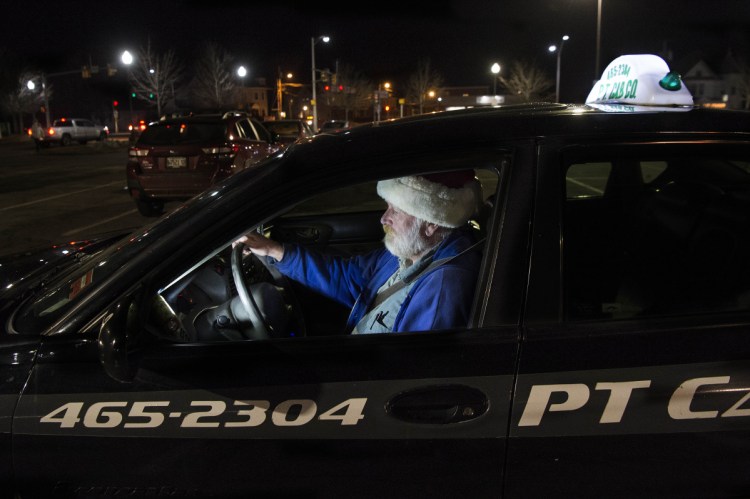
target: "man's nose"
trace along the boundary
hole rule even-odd
[[[381,217],[380,221],[381,225],[391,225],[391,216],[390,218],[391,213],[391,209],[392,208],[388,207],[381,216]]]

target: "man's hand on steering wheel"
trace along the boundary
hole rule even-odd
[[[284,249],[281,243],[265,237],[255,232],[251,232],[237,239],[233,244],[233,247],[242,242],[249,251],[258,256],[268,256],[278,261],[282,260],[284,253]]]

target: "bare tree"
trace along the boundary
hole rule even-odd
[[[28,81],[41,81],[41,77],[38,73],[24,69],[18,76],[15,88],[5,92],[0,103],[3,109],[14,117],[19,131],[23,129],[23,114],[34,114],[43,102],[43,95],[41,86],[32,90],[27,87]],[[52,89],[50,85],[46,85],[46,91],[48,99],[52,94]]]
[[[360,72],[350,65],[346,64],[342,64],[338,69],[336,87],[334,90],[334,104],[345,109],[345,119],[348,120],[350,111],[369,107],[369,99],[372,93],[372,83]]]
[[[236,89],[236,83],[231,68],[233,57],[217,44],[212,42],[205,46],[198,59],[195,70],[195,76],[191,84],[192,95],[199,107],[220,110],[234,105],[234,96]]]
[[[431,68],[430,59],[424,59],[419,62],[416,71],[409,78],[407,82],[406,89],[407,99],[411,102],[416,102],[418,105],[420,115],[423,113],[424,103],[428,92],[432,89],[437,90],[443,86],[444,79],[441,75]]]
[[[170,50],[160,55],[152,52],[150,40],[146,47],[139,50],[133,65],[128,73],[129,80],[137,97],[156,106],[158,115],[162,116],[162,110],[170,100],[174,101],[175,95],[175,85],[178,81],[182,72],[182,67],[176,57],[174,51]]]
[[[508,78],[500,77],[500,81],[510,94],[520,97],[525,102],[530,102],[534,100],[542,100],[549,99],[552,94],[550,93],[554,88],[556,82],[533,63],[517,61],[514,61],[511,65],[510,73]]]

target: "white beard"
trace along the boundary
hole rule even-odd
[[[422,232],[423,221],[414,218],[410,226],[406,228],[404,233],[398,234],[388,226],[384,226],[385,235],[384,240],[385,247],[390,253],[399,258],[405,260],[414,260],[431,247],[430,242]]]

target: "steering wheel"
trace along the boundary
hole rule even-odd
[[[283,335],[285,331],[276,331],[264,314],[248,287],[244,277],[242,261],[245,245],[241,242],[234,246],[231,255],[231,263],[232,275],[240,301],[250,317],[257,337],[264,338],[277,337]],[[265,268],[274,280],[274,286],[267,284],[261,290],[267,294],[281,295],[280,301],[286,303],[286,313],[291,315],[292,322],[297,324],[297,332],[294,336],[306,336],[304,316],[303,318],[301,307],[291,286],[291,282],[276,269],[267,263],[264,259],[252,254],[251,258],[253,258]]]

